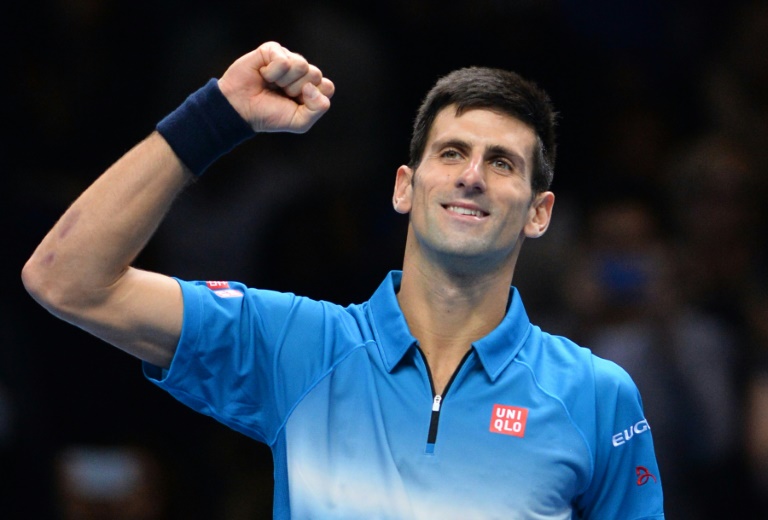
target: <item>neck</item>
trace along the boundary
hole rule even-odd
[[[493,330],[505,316],[509,295],[511,276],[499,271],[470,276],[460,276],[432,266],[426,267],[406,260],[403,267],[403,275],[398,296],[399,303],[412,334],[417,339],[430,367],[436,392],[440,393],[473,342],[485,336]]]
[[[495,328],[504,317],[508,300],[511,278],[493,273],[474,276],[465,276],[459,277],[434,268],[427,270],[415,266],[411,269],[405,264],[398,299],[411,331],[421,341],[434,337],[446,343],[454,343],[459,342],[470,343],[486,335]]]
[[[412,333],[422,344],[433,338],[440,339],[441,344],[459,343],[468,347],[470,343],[486,335],[497,326],[505,314],[509,295],[509,290],[522,238],[513,251],[504,257],[492,259],[451,256],[436,253],[422,247],[409,226],[403,265],[403,273],[398,299]]]
[[[436,391],[440,394],[473,342],[486,336],[499,325],[506,313],[511,282],[522,241],[522,234],[512,250],[505,253],[463,256],[430,248],[428,243],[418,240],[412,226],[409,226],[403,264],[403,273],[398,294],[398,301],[411,333],[417,339],[429,365]]]

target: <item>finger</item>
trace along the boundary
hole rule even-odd
[[[262,44],[256,49],[242,58],[240,59],[248,59],[252,67],[259,71],[267,66],[273,61],[286,58],[289,51],[277,42],[271,41]]]
[[[280,87],[285,87],[293,83],[298,80],[309,72],[310,68],[309,64],[305,58],[299,54],[293,53],[281,47],[273,49],[270,55],[268,63],[260,69],[260,73],[265,80]]]
[[[301,96],[304,102],[298,106],[295,116],[294,125],[295,131],[300,132],[306,132],[330,107],[330,101],[329,97],[322,93],[319,88],[311,83],[305,83],[301,92]]]
[[[325,96],[330,99],[334,95],[335,91],[335,86],[333,82],[327,78],[322,78],[320,83],[318,86],[319,91]]]
[[[310,83],[317,86],[320,85],[323,78],[320,69],[313,65],[309,65],[309,69],[307,73],[295,81],[285,86],[283,91],[290,97],[294,98],[301,94],[304,83]]]

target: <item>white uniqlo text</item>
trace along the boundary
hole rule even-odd
[[[490,427],[490,432],[520,437],[524,437],[528,413],[528,409],[520,407],[495,404],[493,410],[491,418]]]

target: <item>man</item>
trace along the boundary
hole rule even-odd
[[[306,132],[329,107],[334,85],[302,57],[271,41],[236,61],[218,81],[213,80],[160,123],[156,131],[104,173],[65,213],[25,265],[23,279],[30,293],[50,311],[145,361],[145,375],[188,405],[271,447],[275,458],[275,518],[548,518],[632,519],[663,518],[661,486],[650,433],[635,386],[624,371],[561,338],[550,336],[528,322],[519,294],[509,287],[523,239],[543,235],[550,221],[555,196],[548,190],[554,158],[553,115],[547,95],[515,74],[488,69],[463,69],[441,80],[426,98],[415,125],[409,165],[398,168],[393,199],[395,210],[410,215],[403,271],[391,273],[368,302],[345,308],[288,294],[249,289],[235,282],[185,282],[130,267],[179,191],[220,155],[255,132]]]

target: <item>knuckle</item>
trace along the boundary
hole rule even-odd
[[[309,68],[309,64],[303,58],[299,57],[299,59],[293,62],[293,66],[298,74],[304,75],[308,72]]]

